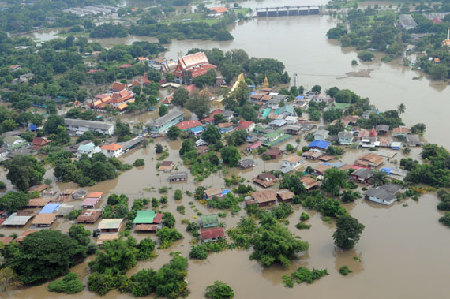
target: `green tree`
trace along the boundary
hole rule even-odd
[[[160,117],[161,117],[168,113],[168,107],[166,105],[162,104],[159,107],[158,113]]]
[[[343,249],[350,249],[354,247],[359,240],[361,234],[365,227],[363,224],[359,223],[357,219],[354,218],[349,215],[344,215],[337,218],[336,225],[337,229],[333,235],[333,239],[335,240],[335,244],[339,247]]]
[[[156,144],[155,149],[156,153],[158,154],[163,153],[164,149],[162,145],[160,144]]]
[[[322,186],[324,190],[333,194],[335,194],[339,193],[339,189],[342,188],[346,187],[348,183],[347,180],[347,172],[338,169],[333,167],[325,171],[324,180]]]
[[[406,106],[402,103],[400,103],[397,108],[398,113],[401,114],[405,112],[406,108]]]
[[[29,200],[29,196],[26,194],[22,192],[9,192],[0,198],[0,210],[7,211],[5,212],[11,213],[15,212],[27,206]]]
[[[38,160],[32,156],[17,155],[13,158],[5,162],[5,166],[8,171],[7,178],[13,184],[21,191],[26,191],[32,186],[41,183],[46,170]]]
[[[72,272],[70,272],[63,278],[62,279],[51,282],[48,286],[48,290],[51,292],[64,293],[68,294],[72,294],[81,292],[84,288],[84,286],[82,282],[76,274]]]
[[[233,146],[226,146],[228,147],[223,147],[220,151],[223,161],[223,163],[227,164],[231,167],[233,167],[237,166],[239,161],[241,158],[241,157],[237,148]]]
[[[312,92],[317,93],[321,93],[321,86],[319,85],[314,85],[311,90]]]
[[[173,213],[168,212],[164,212],[163,214],[162,221],[163,225],[170,228],[173,228],[175,224],[175,217],[171,214]]]
[[[89,230],[85,230],[83,225],[79,224],[74,224],[70,227],[69,232],[69,236],[75,240],[80,244],[86,246],[90,243],[90,238],[91,233]]]
[[[99,251],[95,260],[89,263],[89,267],[91,268],[92,272],[97,272],[101,274],[114,274],[112,275],[122,274],[136,265],[136,257],[138,250],[134,247],[129,245],[126,241],[120,239],[118,240],[109,241],[104,243],[101,251]]]
[[[219,141],[221,140],[221,136],[220,132],[218,128],[212,125],[208,125],[207,127],[202,134],[202,139],[206,141],[207,143],[211,144],[215,144]]]
[[[249,258],[259,260],[264,267],[268,267],[274,264],[280,264],[286,267],[290,265],[290,260],[294,259],[297,252],[308,250],[309,246],[307,242],[300,241],[295,238],[286,227],[276,223],[274,217],[271,224],[266,224],[261,226],[251,239],[251,243],[253,246],[254,251]]]
[[[58,126],[65,126],[65,122],[63,117],[56,115],[50,115],[45,123],[43,128],[46,135],[55,134],[59,133],[58,132]]]
[[[358,53],[358,57],[361,61],[366,62],[371,62],[373,60],[374,56],[375,55],[371,52],[367,50],[364,50]]]
[[[181,134],[181,131],[177,126],[173,126],[169,128],[167,132],[167,137],[172,140],[176,140]]]
[[[174,200],[181,200],[182,198],[182,191],[180,189],[176,189],[174,192]]]
[[[249,103],[245,103],[241,108],[240,111],[240,115],[244,120],[251,121],[257,121],[258,117],[258,114],[254,107]]]
[[[197,115],[198,119],[202,119],[209,111],[210,106],[210,102],[208,94],[205,92],[196,92],[192,94],[192,95],[188,100],[186,104],[186,108],[192,112]]]
[[[423,134],[426,130],[426,125],[422,123],[418,123],[414,125],[411,127],[411,131],[414,135],[415,134],[423,135]]]
[[[237,131],[233,131],[230,135],[227,136],[226,141],[227,139],[227,144],[230,145],[239,146],[243,144],[247,141],[248,133],[244,130],[235,130]]]
[[[189,98],[189,93],[185,88],[181,87],[176,90],[175,91],[174,93],[172,102],[174,105],[183,107],[186,103]]]
[[[208,251],[205,244],[201,244],[199,245],[193,246],[190,252],[189,253],[189,258],[192,259],[203,260],[207,259],[208,255]]]
[[[42,230],[27,236],[17,250],[12,251],[11,255],[7,257],[7,265],[11,267],[17,274],[20,280],[25,284],[38,284],[66,274],[71,266],[85,257],[86,253],[87,247],[80,244],[73,238],[56,230]]]
[[[219,299],[226,299],[233,298],[234,296],[234,292],[232,288],[225,283],[220,281],[215,281],[213,285],[206,286],[205,295],[206,298]]]

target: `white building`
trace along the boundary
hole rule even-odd
[[[101,148],[102,153],[109,158],[115,157],[116,158],[120,157],[123,153],[123,149],[121,145],[112,143],[113,144],[102,145]]]
[[[110,135],[110,136],[114,134],[114,125],[115,124],[101,121],[90,121],[77,119],[65,118],[65,125],[67,130],[72,134],[79,136],[88,131],[92,131],[100,133],[106,135]]]

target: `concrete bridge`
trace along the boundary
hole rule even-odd
[[[319,14],[321,9],[319,6],[283,6],[281,7],[256,8],[256,17],[274,17],[293,16],[310,15]]]

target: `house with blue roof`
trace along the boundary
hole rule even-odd
[[[322,140],[315,140],[308,145],[309,149],[315,149],[319,150],[324,151],[329,147],[330,143],[326,141]]]
[[[90,142],[79,145],[79,146],[77,149],[76,155],[78,159],[80,159],[82,155],[87,155],[88,157],[92,157],[93,154],[101,151],[100,148],[101,147],[96,146],[91,140]]]
[[[60,204],[55,204],[51,203],[44,206],[39,213],[40,214],[49,214],[56,213],[58,210],[60,206]]]
[[[202,133],[203,132],[203,128],[202,126],[199,126],[195,127],[190,129],[190,130],[194,135],[195,136],[196,136]]]

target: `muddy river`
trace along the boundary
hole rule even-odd
[[[298,231],[295,227],[303,208],[295,206],[295,213],[289,217],[289,227],[294,234],[309,242],[310,248],[308,252],[293,263],[289,269],[274,267],[265,270],[257,262],[248,260],[250,252],[237,250],[211,254],[206,261],[189,261],[188,277],[190,293],[189,298],[202,298],[204,288],[219,279],[227,283],[234,289],[237,298],[358,298],[449,298],[450,258],[448,252],[450,245],[449,229],[439,224],[438,219],[442,214],[436,210],[437,199],[435,194],[426,194],[416,202],[409,199],[389,207],[372,204],[362,200],[346,205],[352,215],[366,226],[360,241],[354,250],[344,252],[336,249],[331,236],[335,229],[334,223],[322,222],[320,215],[310,211],[311,230]],[[450,90],[446,85],[426,79],[412,80],[418,73],[394,63],[390,64],[382,63],[378,59],[373,63],[353,67],[349,64],[358,54],[351,49],[342,49],[334,42],[326,39],[325,34],[330,27],[334,26],[335,20],[327,16],[308,16],[253,20],[245,23],[233,25],[232,32],[235,39],[229,42],[195,41],[174,41],[169,46],[165,57],[174,58],[194,47],[209,49],[215,47],[226,49],[242,48],[254,57],[273,57],[283,61],[291,76],[297,72],[299,84],[311,88],[315,83],[327,87],[349,88],[370,99],[379,109],[394,109],[402,101],[407,108],[403,118],[408,125],[423,121],[427,126],[426,139],[450,147],[450,138],[447,114],[450,109]],[[158,190],[161,186],[169,186],[169,204],[161,210],[171,211],[177,219],[176,227],[185,237],[167,250],[158,250],[158,257],[151,261],[141,262],[127,274],[131,275],[143,268],[158,268],[170,260],[170,251],[179,251],[185,256],[189,253],[191,237],[186,231],[181,219],[195,220],[196,213],[187,203],[193,200],[184,194],[181,203],[175,203],[172,192],[177,189],[193,191],[197,185],[190,176],[187,183],[167,184],[167,174],[156,172],[155,144],[150,144],[146,149],[139,148],[122,157],[125,162],[132,163],[138,158],[144,158],[145,166],[133,169],[124,173],[117,179],[100,183],[86,190],[105,192],[105,197],[112,193],[125,193],[130,199],[160,197]],[[329,275],[310,285],[297,285],[292,289],[284,288],[281,276],[291,272],[300,266],[328,269]],[[233,173],[243,176],[249,181],[263,170],[279,169],[281,161],[263,161],[255,156],[257,166],[249,171],[222,171],[207,178],[201,184],[205,186],[224,187],[223,177]],[[40,286],[11,291],[0,295],[13,298],[54,298],[63,296],[47,292],[47,284]],[[186,170],[178,156],[179,142],[166,142],[157,140],[169,149],[169,160],[174,161],[179,171]],[[280,4],[324,4],[322,0],[312,1],[287,1],[243,2],[244,6],[251,7]],[[245,213],[242,211],[236,215],[227,214],[222,220],[227,228],[233,227]],[[346,73],[368,68],[373,69],[368,78],[347,77]],[[71,269],[87,281],[87,261]],[[352,162],[363,152],[349,150],[343,158],[343,162]],[[126,115],[130,121],[148,121],[149,114]],[[353,272],[346,277],[339,275],[338,268],[346,264]],[[74,298],[92,298],[98,296],[86,290],[80,294],[70,295]],[[107,294],[104,298],[127,298],[131,296],[114,291]],[[71,223],[58,221],[53,228],[67,231]],[[195,202],[194,206],[204,214],[217,213]],[[186,215],[180,215],[175,209],[182,203],[186,208]],[[75,184],[56,184],[55,189],[74,188]],[[0,230],[6,235],[24,230]],[[410,156],[417,157],[420,150],[414,149]],[[401,158],[398,154],[390,163],[394,164]],[[52,171],[48,171],[46,177],[53,178]],[[97,225],[91,225],[87,229],[95,229]],[[146,235],[133,235],[140,239]],[[5,182],[3,171],[0,179]],[[292,138],[288,143],[295,143]]]

